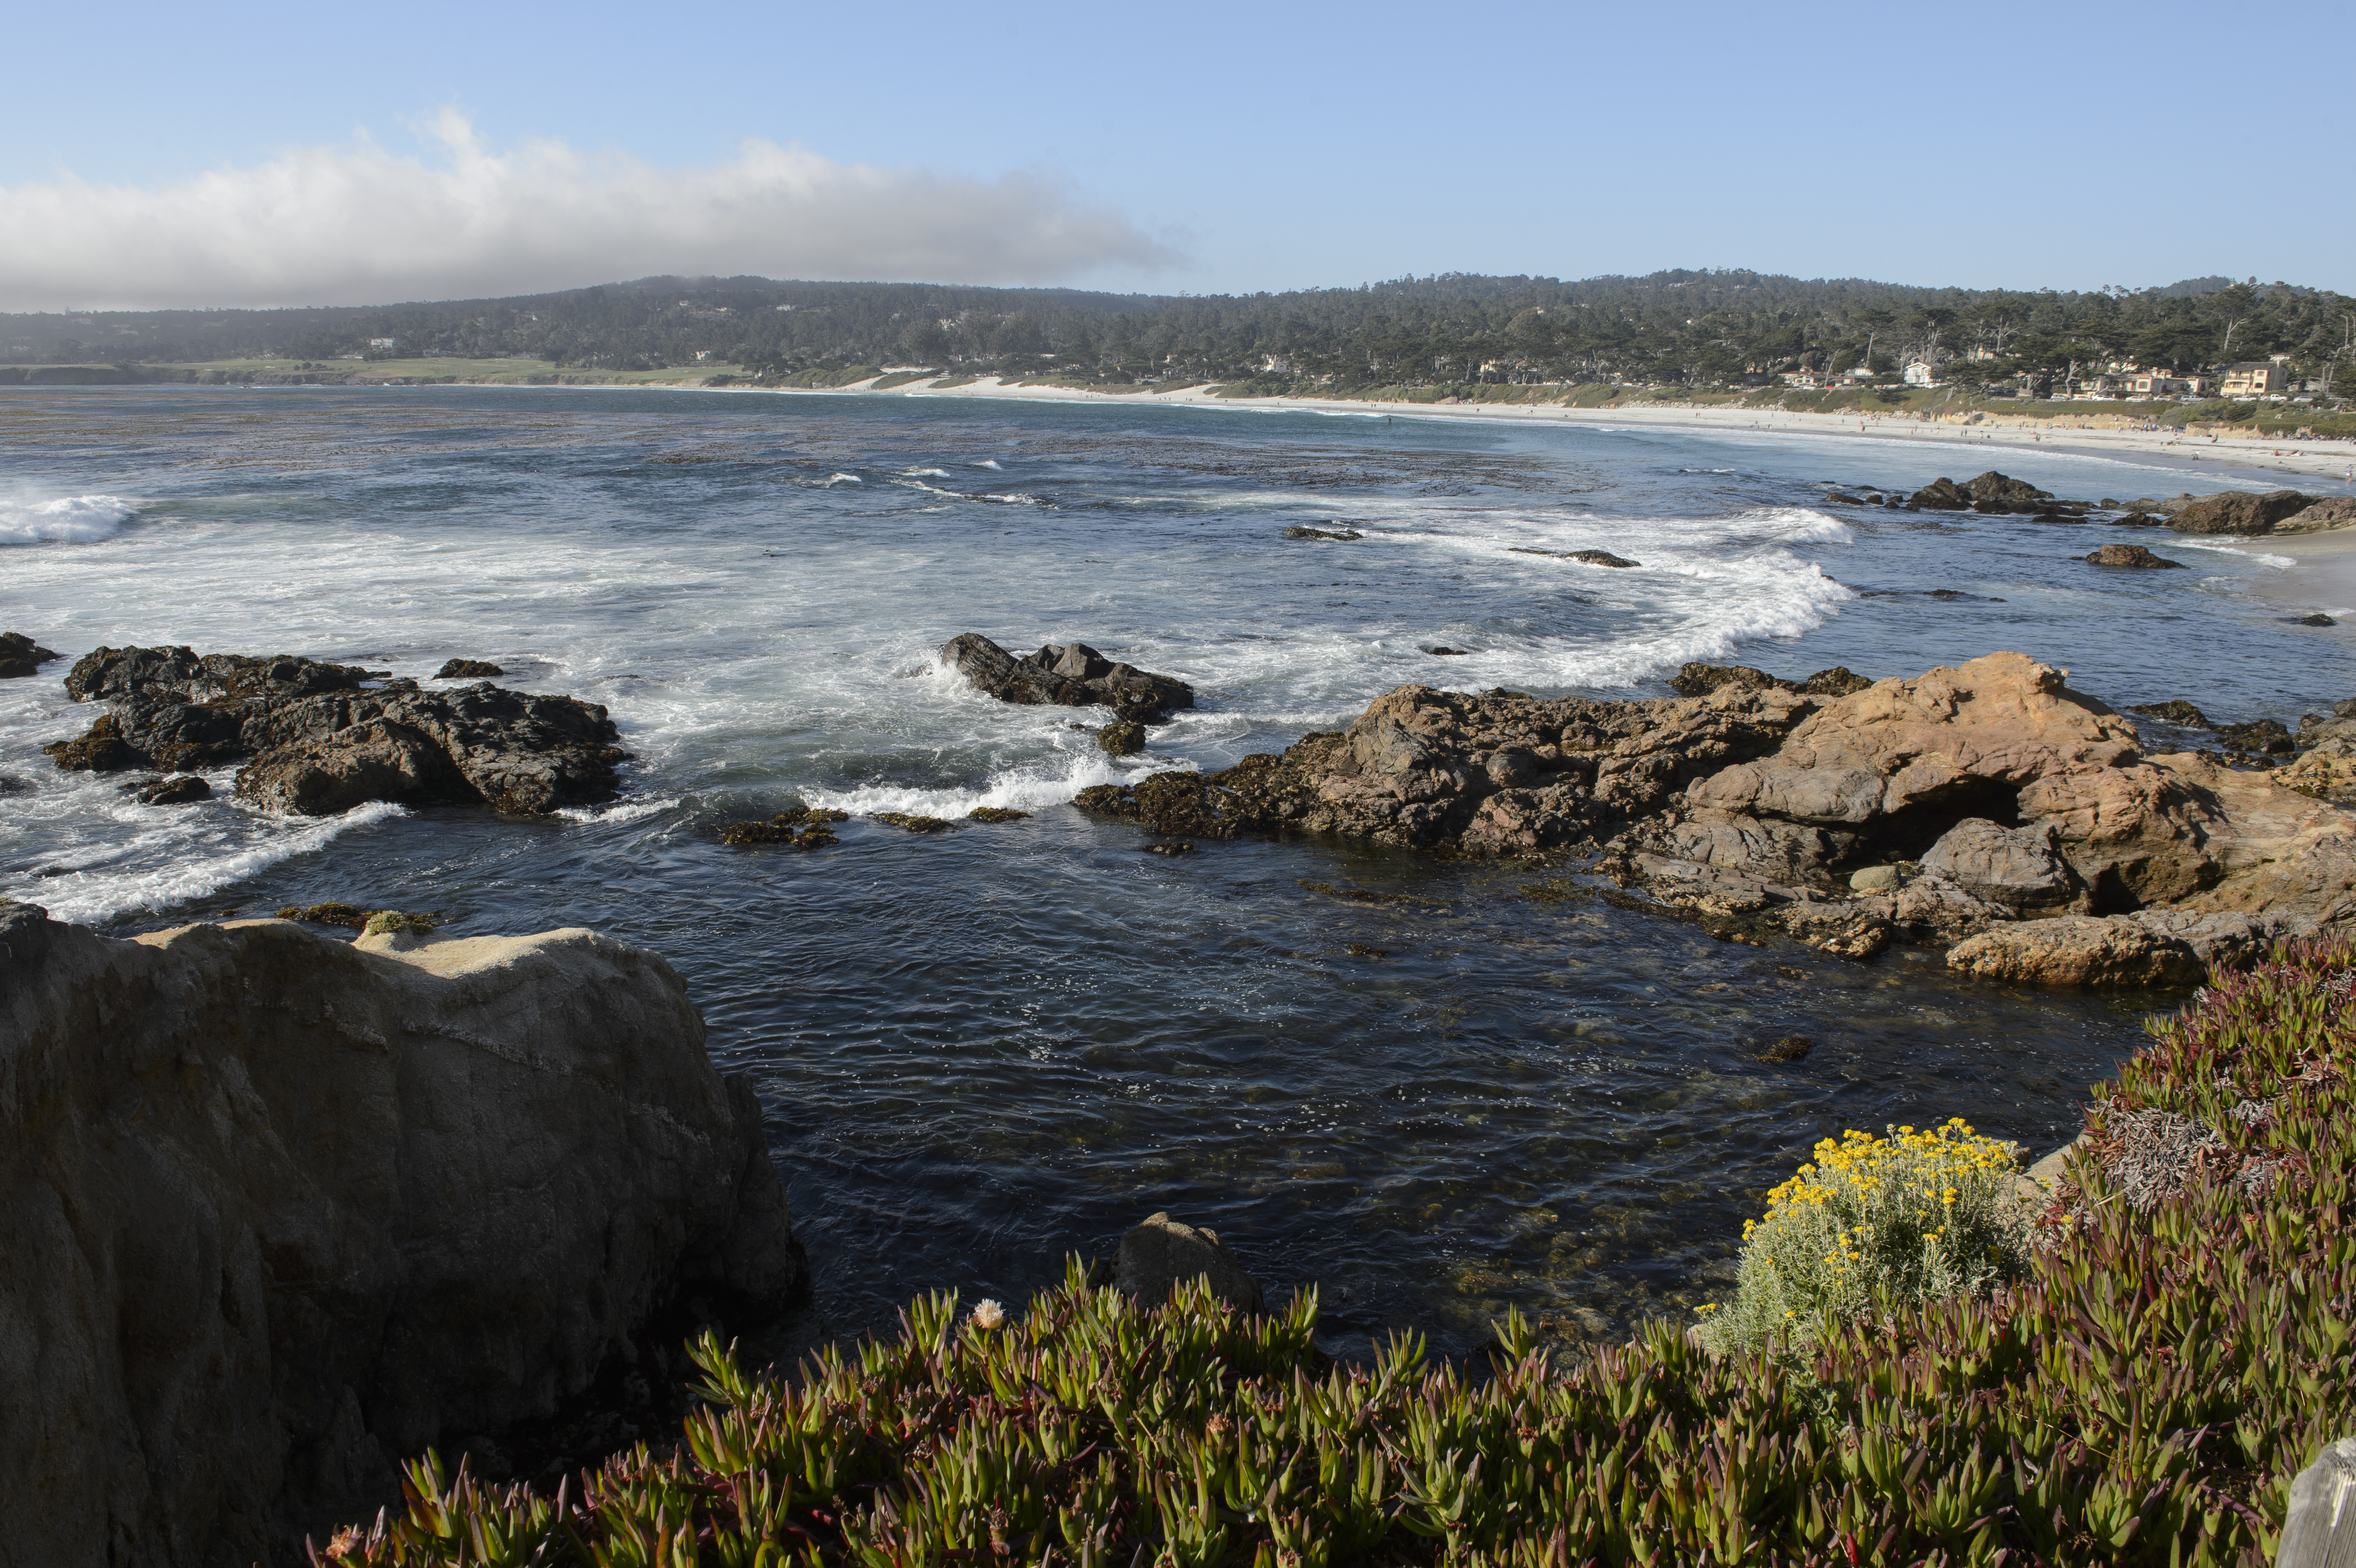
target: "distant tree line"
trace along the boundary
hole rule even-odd
[[[894,364],[969,373],[1065,374],[1094,382],[1254,379],[1271,390],[1505,381],[1740,386],[1792,370],[1894,372],[1917,358],[1969,385],[2123,364],[2179,372],[2286,354],[2297,378],[2329,383],[2356,353],[2356,300],[2326,290],[2208,277],[2155,289],[2062,293],[1916,288],[1858,280],[1809,281],[1737,271],[1676,271],[1579,281],[1447,274],[1350,287],[1232,296],[1128,295],[1072,290],[660,278],[525,297],[356,308],[0,315],[0,362],[166,363],[268,356],[299,360],[426,356],[542,358],[568,368],[637,370],[716,360],[771,374]]]

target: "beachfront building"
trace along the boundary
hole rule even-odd
[[[2207,378],[2197,376],[2179,376],[2164,370],[2135,370],[2124,378],[2127,394],[2141,398],[2195,396],[2205,395],[2211,385]]]
[[[1822,389],[1826,383],[1825,378],[1814,371],[1804,369],[1783,372],[1781,379],[1786,386],[1794,389],[1812,391]]]
[[[388,351],[397,347],[398,338],[387,336],[369,338],[368,345],[369,349],[375,351]]]
[[[2287,391],[2289,380],[2286,365],[2280,359],[2267,361],[2242,362],[2227,366],[2222,374],[2221,391],[2225,398],[2279,396]]]
[[[1928,388],[1939,385],[1935,367],[1927,360],[1916,359],[1906,364],[1902,371],[1904,382],[1910,386]]]

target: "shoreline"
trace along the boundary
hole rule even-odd
[[[1313,398],[1225,398],[1195,387],[1171,392],[1105,393],[1073,388],[1024,387],[990,377],[944,390],[916,383],[877,391],[870,380],[838,389],[745,389],[837,395],[1019,398],[1037,400],[1226,407],[1344,416],[1472,420],[1504,425],[1569,424],[1604,428],[1693,430],[1736,436],[1837,435],[1902,444],[1911,449],[1956,453],[2012,448],[2143,462],[2183,469],[2186,475],[2244,475],[2259,483],[2276,474],[2329,481],[2329,494],[2356,494],[2356,442],[2321,439],[2293,444],[2276,440],[2192,437],[2180,432],[2053,425],[2043,421],[1980,413],[1976,422],[1848,415],[1774,409],[1721,409],[1675,404],[1651,408],[1578,408],[1547,404],[1459,405]]]

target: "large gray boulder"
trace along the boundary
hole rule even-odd
[[[1240,1311],[1258,1312],[1262,1306],[1262,1290],[1233,1252],[1212,1231],[1183,1224],[1162,1212],[1151,1215],[1122,1236],[1115,1261],[1115,1285],[1151,1307],[1165,1301],[1175,1285],[1199,1277],[1206,1277],[1214,1294]]]
[[[1985,818],[1966,818],[1946,832],[1920,860],[1923,872],[1945,879],[1978,900],[2017,911],[2056,908],[2082,901],[2076,880],[2056,845],[2054,830],[2049,826],[2008,829]]]
[[[748,1084],[716,1072],[680,977],[659,957],[584,930],[462,940],[395,933],[347,945],[280,920],[204,924],[121,941],[0,901],[0,1517],[9,1520],[8,1561],[70,1568],[241,1565],[284,1556],[298,1532],[367,1515],[397,1494],[393,1463],[430,1445],[543,1414],[589,1382],[652,1314],[687,1291],[719,1304],[778,1305],[803,1287],[807,1273]]]

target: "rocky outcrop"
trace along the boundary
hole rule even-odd
[[[2083,558],[2088,563],[2107,567],[2147,570],[2160,569],[2183,569],[2183,563],[2158,557],[2143,545],[2113,543],[2102,546]]]
[[[2087,510],[2085,503],[2059,501],[2049,492],[1991,470],[1962,485],[1942,476],[1907,497],[1907,506],[1924,510],[1973,510],[1990,515],[2015,514],[2050,515]]]
[[[381,672],[292,656],[196,656],[188,647],[102,648],[80,659],[65,680],[71,697],[112,705],[84,737],[44,748],[61,769],[107,772],[135,768],[193,770],[245,762],[235,781],[238,796],[273,809],[312,815],[337,814],[363,802],[479,805],[508,812],[536,813],[612,799],[617,789],[615,764],[626,758],[606,709],[567,697],[530,695],[487,684],[426,693],[411,682],[369,687]]]
[[[1024,705],[1111,706],[1121,720],[1148,723],[1161,721],[1169,710],[1194,707],[1194,692],[1186,682],[1108,660],[1087,645],[1047,645],[1019,658],[979,634],[963,634],[942,646],[939,657],[960,672],[971,687],[1002,701]]]
[[[1200,1277],[1206,1279],[1214,1295],[1242,1312],[1259,1312],[1263,1305],[1263,1291],[1233,1252],[1211,1231],[1177,1222],[1165,1212],[1153,1214],[1121,1236],[1114,1264],[1115,1286],[1151,1306],[1166,1300],[1173,1285]]]
[[[1731,934],[1781,933],[1850,956],[1869,956],[1893,940],[1955,944],[1996,929],[2075,916],[2083,925],[1994,940],[1958,959],[1971,973],[2058,979],[2147,977],[2290,934],[2356,930],[2356,817],[2281,782],[2194,753],[2145,755],[2135,726],[2102,703],[2067,689],[2062,672],[2012,653],[1828,698],[1748,671],[1703,670],[1689,684],[1725,674],[1704,697],[1624,702],[1450,693],[1411,685],[1379,698],[1345,732],[1311,734],[1280,756],[1255,755],[1217,774],[1168,773],[1081,792],[1081,808],[1189,839],[1291,831],[1333,834],[1403,847],[1498,854],[1605,849],[1594,869]],[[2116,951],[2088,956],[2107,931]]]
[[[1775,688],[1814,695],[1837,697],[1865,688],[1873,682],[1840,666],[1819,671],[1801,681],[1776,677],[1752,667],[1722,667],[1700,663],[1687,663],[1668,685],[1681,696],[1701,697],[1731,683],[1760,688]]]
[[[0,633],[0,678],[29,677],[35,675],[40,664],[55,660],[62,656],[37,645],[31,637],[18,633]]]
[[[434,678],[440,679],[464,678],[470,679],[484,679],[500,677],[506,673],[502,667],[487,661],[455,657],[446,661],[437,671]]]
[[[717,1073],[703,1051],[704,1029],[679,977],[661,959],[584,930],[458,940],[403,931],[348,945],[278,920],[198,925],[121,942],[0,902],[0,1510],[8,1522],[10,1560],[39,1564],[210,1565],[286,1560],[301,1531],[369,1514],[398,1493],[393,1462],[432,1445],[541,1415],[588,1383],[657,1309],[683,1292],[774,1306],[801,1288],[806,1272],[749,1084]]]
[[[2356,526],[2356,496],[2340,496],[2313,501],[2305,507],[2275,524],[2271,531],[2278,535],[2315,531]]]
[[[2230,490],[2198,499],[2173,511],[2169,525],[2178,532],[2203,535],[2259,535],[2272,532],[2278,524],[2305,511],[2315,500],[2291,489],[2262,494]]]

